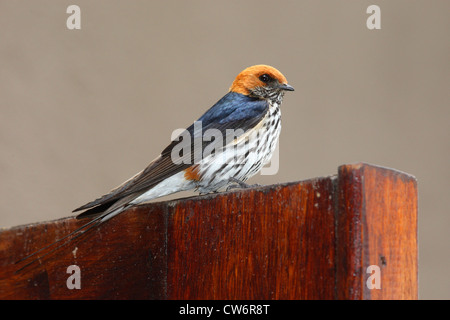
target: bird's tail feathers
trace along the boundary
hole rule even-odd
[[[45,257],[53,253],[62,247],[68,244],[78,238],[92,229],[99,226],[108,220],[122,212],[129,207],[125,205],[118,208],[109,209],[102,213],[98,215],[90,221],[84,224],[83,225],[67,235],[44,247],[17,261],[15,264],[19,264],[26,261],[30,261],[17,270],[16,269],[16,274],[20,272],[31,265]],[[40,252],[45,252],[41,255],[37,256]],[[31,261],[28,260],[34,257]],[[49,250],[48,252],[44,251]]]

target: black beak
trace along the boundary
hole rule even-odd
[[[294,91],[294,88],[291,86],[287,84],[280,84],[279,87],[281,90],[290,91]]]

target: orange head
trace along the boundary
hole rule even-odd
[[[230,91],[254,97],[262,99],[272,98],[276,96],[283,95],[283,91],[294,91],[293,87],[287,84],[287,81],[284,75],[279,71],[271,66],[263,65],[257,65],[246,68],[238,75],[230,87]]]

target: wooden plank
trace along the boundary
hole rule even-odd
[[[250,192],[227,193],[219,197],[206,198],[201,200],[194,199],[177,203],[169,220],[168,243],[168,298],[173,299],[334,299],[334,261],[335,257],[334,234],[334,209],[332,196],[333,186],[331,178],[322,178],[303,182],[255,189]]]
[[[398,171],[364,164],[340,166],[338,176],[320,178],[304,181],[149,204],[136,207],[118,216],[74,242],[19,273],[15,273],[18,267],[14,262],[80,227],[86,220],[65,219],[12,228],[0,231],[0,299],[345,299],[417,299],[417,186],[414,178]],[[71,265],[77,265],[81,271],[81,289],[68,289],[66,283],[69,276],[66,269]],[[367,266],[378,265],[381,271],[381,289],[368,289]]]
[[[417,206],[417,183],[414,177],[396,170],[365,164],[340,166],[338,178],[337,259],[337,299],[418,299]],[[375,271],[371,270],[370,266],[379,267],[379,277],[380,290],[372,286],[375,282]],[[371,276],[369,285],[366,283]]]
[[[100,227],[88,233],[80,240],[60,249],[56,253],[42,259],[41,264],[35,264],[15,275],[18,266],[13,263],[21,258],[73,231],[88,221],[67,218],[49,222],[17,227],[0,232],[0,299],[156,299],[165,297],[165,288],[164,279],[166,274],[165,255],[165,230],[167,214],[163,205],[157,204],[143,210],[139,207],[131,209]],[[66,282],[69,276],[66,269],[71,265],[79,266],[81,274],[81,289],[68,289]]]
[[[163,203],[140,206],[120,215],[86,237],[66,248],[59,250],[57,255],[46,258],[41,265],[18,275],[13,274],[17,267],[13,263],[20,258],[72,231],[80,226],[81,222],[71,218],[25,227],[14,228],[0,233],[0,243],[9,245],[0,249],[1,275],[0,298],[43,299],[135,298],[184,299],[232,298],[237,299],[332,299],[334,295],[334,217],[332,193],[333,187],[330,177],[302,182],[186,199]],[[66,286],[67,267],[73,264],[78,265],[82,272],[82,290],[68,290]]]

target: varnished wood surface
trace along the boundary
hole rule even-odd
[[[339,168],[338,196],[338,204],[339,216],[337,220],[337,288],[337,297],[341,299],[418,299],[418,255],[417,232],[417,183],[414,177],[401,172],[375,166],[363,165],[347,165]],[[381,289],[369,289],[366,284],[369,266],[380,266]]]
[[[337,176],[318,178],[304,181],[143,205],[131,209],[17,274],[15,261],[74,230],[87,221],[70,218],[0,230],[0,299],[387,299],[392,298],[417,299],[417,186],[414,177],[395,170],[363,164],[340,166]],[[368,276],[366,270],[368,265],[379,265],[381,269],[381,289],[368,289],[366,283]],[[78,265],[81,271],[81,289],[68,289],[66,283],[68,276],[67,267],[71,265]]]
[[[331,178],[310,180],[310,181],[239,193],[228,194],[211,199],[186,201],[173,207],[173,216],[169,219],[168,264],[168,297],[179,299],[334,299],[334,261],[335,257],[334,232],[334,216]]]

